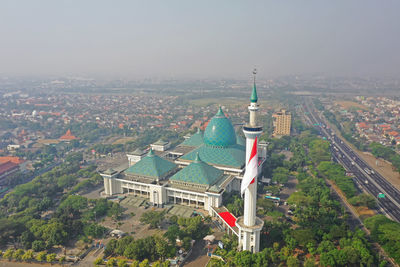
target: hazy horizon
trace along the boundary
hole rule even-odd
[[[213,78],[218,77],[243,79],[249,77],[252,67],[258,67],[260,78],[296,74],[322,73],[334,76],[400,76],[400,22],[397,14],[400,9],[400,2],[392,0],[388,1],[343,1],[222,1],[140,1],[53,1],[49,0],[27,1],[5,1],[0,3],[0,33],[2,37],[0,44],[0,74],[11,75],[92,75],[108,77],[127,77],[136,78],[149,77],[172,78]]]

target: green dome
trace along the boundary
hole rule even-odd
[[[219,147],[227,147],[236,144],[236,134],[231,122],[225,115],[220,107],[217,113],[211,120],[207,126],[204,133],[204,143],[207,145]]]

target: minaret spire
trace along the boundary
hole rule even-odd
[[[256,77],[257,71],[255,68],[253,71],[253,88],[252,93],[250,98],[250,102],[253,103],[257,103],[258,99],[256,87]]]
[[[263,226],[263,221],[256,216],[257,185],[258,165],[256,165],[256,176],[252,182],[247,187],[244,192],[244,212],[243,216],[238,218],[236,224],[239,229],[239,248],[242,250],[247,250],[253,252],[259,252],[260,232]],[[252,93],[250,99],[250,104],[248,108],[250,114],[249,123],[243,126],[243,131],[246,137],[246,173],[248,168],[254,168],[252,161],[250,165],[253,148],[254,147],[257,152],[257,139],[262,133],[262,126],[257,124],[257,112],[259,108],[257,103],[258,99],[256,89],[256,85],[255,80],[257,71],[254,68],[253,74],[254,76]],[[256,157],[257,153],[255,153]]]

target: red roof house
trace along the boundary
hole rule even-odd
[[[64,135],[59,138],[61,142],[62,141],[66,141],[77,140],[80,138],[78,138],[73,135],[72,134],[70,130],[71,129],[68,129],[65,135]]]

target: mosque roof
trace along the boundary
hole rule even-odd
[[[182,181],[184,182],[198,184],[208,185],[212,185],[221,178],[224,174],[224,172],[208,164],[201,160],[198,152],[196,155],[194,161],[186,167],[181,170],[171,177],[170,180]]]
[[[198,127],[198,131],[189,138],[184,141],[181,145],[188,146],[197,147],[203,144],[204,144],[203,137],[203,132]]]
[[[179,159],[191,161],[195,160],[197,152],[203,161],[209,164],[218,165],[237,168],[242,168],[245,163],[245,147],[241,145],[236,144],[231,146],[223,148],[224,147],[215,147],[211,146],[203,145],[184,155]]]
[[[218,112],[210,121],[207,126],[203,135],[203,140],[201,140],[201,132],[194,135],[189,139],[182,143],[182,145],[187,145],[187,141],[191,141],[192,144],[196,144],[196,148],[187,154],[183,155],[180,159],[184,161],[194,161],[198,152],[203,162],[210,164],[238,168],[242,168],[245,163],[245,142],[242,138],[237,136],[230,120],[226,117],[221,108],[219,108]]]
[[[220,107],[216,115],[211,119],[206,128],[204,134],[204,142],[206,145],[218,147],[227,147],[236,144],[236,134],[231,122],[225,115]]]
[[[130,174],[134,174],[139,175],[156,178],[160,178],[164,176],[169,172],[177,167],[177,165],[173,163],[154,154],[153,150],[150,149],[149,153],[139,161],[135,164],[128,168],[124,173]]]

